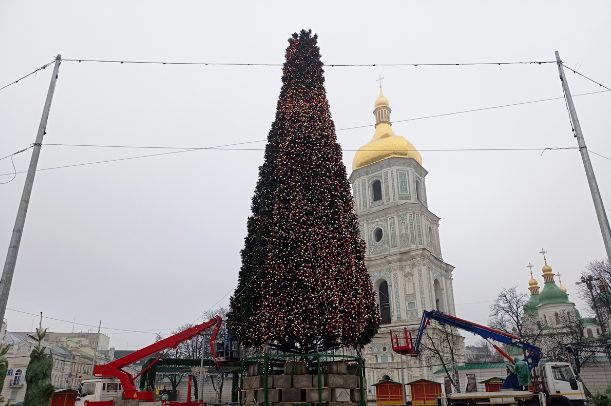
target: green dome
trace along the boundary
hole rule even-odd
[[[564,292],[553,282],[549,282],[544,285],[544,287],[539,296],[539,306],[549,304],[553,304],[570,303],[568,298],[568,294]]]
[[[526,315],[531,316],[536,316],[537,314],[537,306],[538,306],[540,302],[540,298],[538,297],[541,295],[535,294],[537,295],[532,295],[524,306],[524,311]]]

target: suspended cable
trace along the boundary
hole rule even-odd
[[[589,152],[595,155],[605,159],[607,160],[611,160],[611,157],[606,156],[599,153],[592,151],[594,150],[588,149]]]
[[[77,62],[121,64],[162,65],[203,66],[228,66],[241,67],[245,66],[272,67],[282,67],[282,63],[239,62],[224,62],[202,61],[170,61],[148,60],[121,60],[103,59],[73,58],[66,58],[62,61],[69,62]],[[524,65],[539,65],[557,63],[554,61],[543,60],[539,61],[502,61],[480,62],[461,62],[439,63],[356,63],[352,64],[342,63],[335,63],[325,64],[324,67],[419,67],[424,66],[428,67],[433,66],[441,67],[460,66],[487,66]]]
[[[520,102],[477,108],[459,111],[417,117],[397,120],[393,120],[393,123],[397,123],[444,117],[464,114],[482,111],[512,107],[551,101],[560,100],[565,99],[563,95],[558,97],[546,98]],[[335,131],[343,131],[364,128],[374,127],[374,124],[363,125],[341,128]],[[573,97],[583,96],[610,92],[611,90],[603,90],[601,91],[596,91],[577,94],[573,95]]]
[[[7,181],[2,181],[1,180],[0,185],[4,185],[12,182],[16,177],[18,172],[17,173],[16,167],[14,162],[14,158],[15,156],[28,150],[34,146],[32,145],[29,146],[13,153],[0,158],[0,162],[1,161],[5,159],[10,158],[13,170],[11,179]],[[0,175],[1,176],[8,176],[3,174],[4,175]]]
[[[71,324],[77,326],[95,328],[97,329],[100,326],[92,324],[80,323],[73,321],[43,315],[44,319],[62,322]],[[105,326],[101,326],[100,329],[112,331],[128,332],[133,333],[152,334],[156,334],[159,332],[139,330],[135,330],[120,328],[109,327]],[[11,308],[7,308],[7,310],[18,313],[37,317],[41,317],[39,313],[38,314],[16,309]],[[161,329],[164,330],[170,330],[168,329]]]
[[[266,141],[266,139],[262,139],[208,147],[155,146],[127,145],[109,145],[87,144],[68,144],[50,143],[44,145],[53,146],[61,146],[111,148],[158,149],[171,149],[175,151],[144,155],[80,163],[70,164],[61,166],[38,169],[42,171],[60,169],[79,166],[84,166],[153,157],[200,150],[221,150],[227,147],[257,143]],[[539,99],[521,102],[498,105],[439,114],[404,119],[394,121],[395,123],[428,119],[469,113],[517,106],[564,99],[564,96],[551,98]],[[362,128],[373,127],[373,125],[367,125],[346,127],[335,130],[337,131],[344,131]],[[605,93],[609,92],[609,90],[602,90],[600,91],[588,92],[574,95],[574,97]],[[526,149],[533,150],[542,151],[552,147],[543,147],[539,148]],[[425,152],[444,152],[444,150],[418,150]],[[489,150],[521,150],[523,149],[508,149],[492,148]],[[2,173],[0,176],[6,176],[11,175],[14,173]],[[554,147],[560,149],[568,149],[573,147]],[[26,171],[17,171],[16,174],[24,173]],[[9,154],[1,159],[9,157],[14,154]],[[475,149],[463,149],[470,151]],[[354,150],[343,150],[347,152]],[[240,150],[234,147],[233,150]]]
[[[36,73],[41,70],[42,70],[56,62],[55,61],[54,59],[53,61],[46,64],[36,69],[31,72],[26,74],[19,78],[1,87],[0,86],[0,91],[1,91],[11,86],[16,84],[20,81]]]
[[[607,90],[607,91],[611,91],[611,88],[610,88],[595,80],[583,74],[576,70],[569,67],[563,63],[562,65],[569,70],[578,75],[601,87]]]
[[[34,146],[32,145],[29,146],[22,149],[12,153],[0,158],[0,162],[1,161],[5,159],[13,157],[28,150]]]
[[[265,148],[233,148],[229,149],[210,147],[202,147],[152,154],[139,155],[127,157],[76,163],[57,166],[38,169],[36,172],[62,169],[75,167],[86,166],[109,163],[147,158],[191,152],[205,150],[240,151],[263,151]],[[507,152],[530,151],[561,150],[571,150],[578,149],[578,147],[571,146],[569,147],[545,147],[523,148],[468,148],[446,149],[421,149],[412,151],[427,152]],[[6,176],[13,175],[13,171],[9,173],[0,173],[0,176]],[[369,150],[368,151],[390,152],[394,150]],[[359,151],[355,149],[345,149],[342,151]],[[16,174],[21,174],[27,171],[17,171]]]
[[[17,175],[17,171],[15,166],[13,156],[11,156],[11,164],[13,168],[13,173],[12,177],[8,181],[4,181],[0,182],[0,185],[4,185],[10,183],[15,179]]]
[[[263,151],[267,149],[263,147],[257,148],[231,148],[223,146],[203,147],[180,147],[148,146],[118,145],[86,144],[72,144],[50,143],[42,145],[49,146],[78,147],[105,148],[132,148],[137,149],[144,148],[167,149],[178,150],[174,153],[188,152],[202,150],[231,151]],[[471,148],[423,149],[402,149],[403,152],[475,152],[530,151],[563,150],[571,150],[579,148],[571,145],[566,147],[493,147]],[[397,150],[393,149],[342,149],[342,151],[347,152],[365,151],[370,152],[393,152]],[[257,141],[251,141],[251,143],[256,142],[262,142],[267,140],[261,140]],[[157,156],[157,154],[153,154],[149,156]],[[146,157],[150,155],[144,155],[141,157]]]

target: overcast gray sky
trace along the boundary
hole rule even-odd
[[[399,63],[552,60],[557,49],[567,64],[611,87],[611,5],[604,1],[525,1],[369,2],[354,1],[264,2],[140,1],[9,1],[0,2],[0,85],[50,61],[59,52],[65,58],[282,63],[289,34],[307,27],[318,33],[324,63]],[[237,280],[246,221],[263,151],[201,151],[197,152],[38,172],[9,301],[8,322],[9,330],[32,330],[35,318],[15,310],[93,325],[163,333],[197,318],[212,305],[226,305]],[[549,250],[548,260],[570,291],[587,262],[604,257],[605,253],[579,153],[574,150],[539,152],[422,152],[430,209],[442,218],[440,234],[444,259],[455,266],[454,283],[458,315],[486,323],[491,302],[502,288],[517,285],[526,292],[529,260],[540,275],[542,246]],[[281,67],[188,67],[66,63],[62,64],[45,143],[209,146],[265,139],[272,123],[281,82]],[[528,66],[326,68],[326,89],[337,129],[373,123],[372,108],[377,92],[376,76],[383,75],[385,92],[391,103],[393,121],[563,95],[555,64]],[[575,146],[563,100],[558,100],[487,111],[397,123],[393,127],[420,149]],[[33,143],[50,77],[49,68],[0,93],[0,157]],[[611,92],[574,98],[589,149],[611,157]],[[152,151],[45,146],[38,168],[145,154]],[[3,262],[24,180],[19,174],[13,182],[0,186],[0,250]],[[371,139],[373,127],[337,132],[349,170],[355,149]],[[611,160],[591,156],[607,211],[611,208]],[[137,348],[154,340],[154,334],[105,331],[116,348]],[[574,94],[601,89],[572,73],[567,75]],[[54,331],[72,331],[72,324],[48,319],[45,323]],[[15,158],[17,170],[26,170],[30,151]],[[2,160],[0,173],[12,172],[11,160]],[[76,331],[96,328],[75,325]]]

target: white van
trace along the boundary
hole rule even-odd
[[[97,378],[93,379],[88,379],[81,382],[78,389],[78,397],[75,406],[84,406],[86,402],[98,401],[121,400],[123,391],[122,386],[119,380],[111,378]]]

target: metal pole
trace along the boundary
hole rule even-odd
[[[92,367],[91,375],[93,378],[93,369],[96,365],[97,359],[97,355],[99,344],[100,335],[101,325],[101,321],[100,319],[97,333],[96,344],[96,345],[94,349],[94,355]]]
[[[592,196],[607,255],[607,259],[611,262],[611,231],[600,193],[582,132],[570,91],[567,80],[564,74],[563,65],[557,50],[555,53],[559,72],[566,100],[575,137],[577,138],[578,145],[585,170],[588,183]]]
[[[202,335],[201,340],[201,349],[200,347],[201,353],[200,365],[199,378],[200,382],[199,383],[198,397],[197,401],[202,401],[201,403],[203,404],[203,397],[204,379],[204,375],[203,368],[205,352],[204,351],[204,338]],[[216,343],[213,344],[216,346]]]
[[[46,99],[35,142],[33,145],[33,150],[19,206],[2,274],[0,281],[0,321],[4,320],[10,289],[13,277],[25,221],[40,153],[42,143],[45,132],[58,74],[59,67],[61,63],[61,55],[57,55]]]

